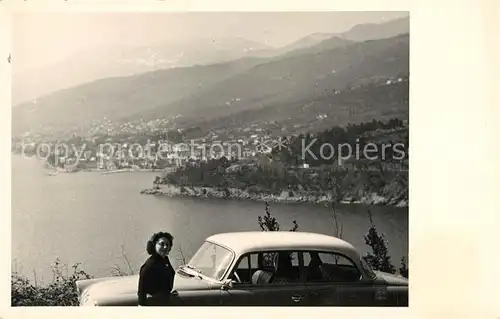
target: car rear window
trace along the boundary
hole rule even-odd
[[[366,261],[364,257],[363,257],[359,259],[361,259],[361,264],[365,272],[368,276],[372,280],[376,278],[376,274],[375,273],[371,267]]]

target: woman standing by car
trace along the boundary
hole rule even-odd
[[[139,306],[149,306],[167,304],[173,287],[175,272],[169,260],[168,255],[171,250],[173,243],[173,236],[167,232],[157,232],[152,235],[151,239],[147,242],[146,251],[150,256],[140,268],[138,292],[138,302]],[[152,298],[147,298],[149,294]]]

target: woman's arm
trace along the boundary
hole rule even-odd
[[[146,306],[147,288],[146,290],[147,287],[151,271],[151,266],[150,266],[147,261],[141,268],[140,270],[138,288],[138,305],[142,306]]]
[[[167,275],[169,280],[168,283],[168,292],[171,293],[173,289],[174,285],[175,271],[169,260],[168,264],[169,266],[168,271],[168,275]]]

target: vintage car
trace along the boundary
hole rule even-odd
[[[174,306],[368,306],[408,306],[408,281],[404,277],[372,270],[352,245],[341,239],[321,234],[298,232],[272,231],[270,232],[239,232],[218,234],[208,237],[188,263],[178,268],[174,279],[174,291],[163,305]],[[78,281],[77,288],[81,306],[133,306],[138,304],[137,288],[138,284],[138,275],[104,278]]]

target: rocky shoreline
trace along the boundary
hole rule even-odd
[[[212,198],[236,200],[244,200],[263,201],[281,203],[293,203],[316,204],[327,203],[331,200],[329,196],[320,196],[309,194],[302,192],[296,192],[291,196],[288,190],[282,191],[280,195],[276,195],[263,193],[255,194],[242,189],[232,188],[228,188],[223,190],[215,189],[211,187],[194,187],[170,185],[159,185],[158,188],[154,188],[142,189],[141,194],[149,195],[166,196],[175,197],[180,196],[185,197]],[[408,208],[408,200],[389,199],[376,194],[370,194],[359,198],[347,198],[340,202],[346,204],[383,205]]]

